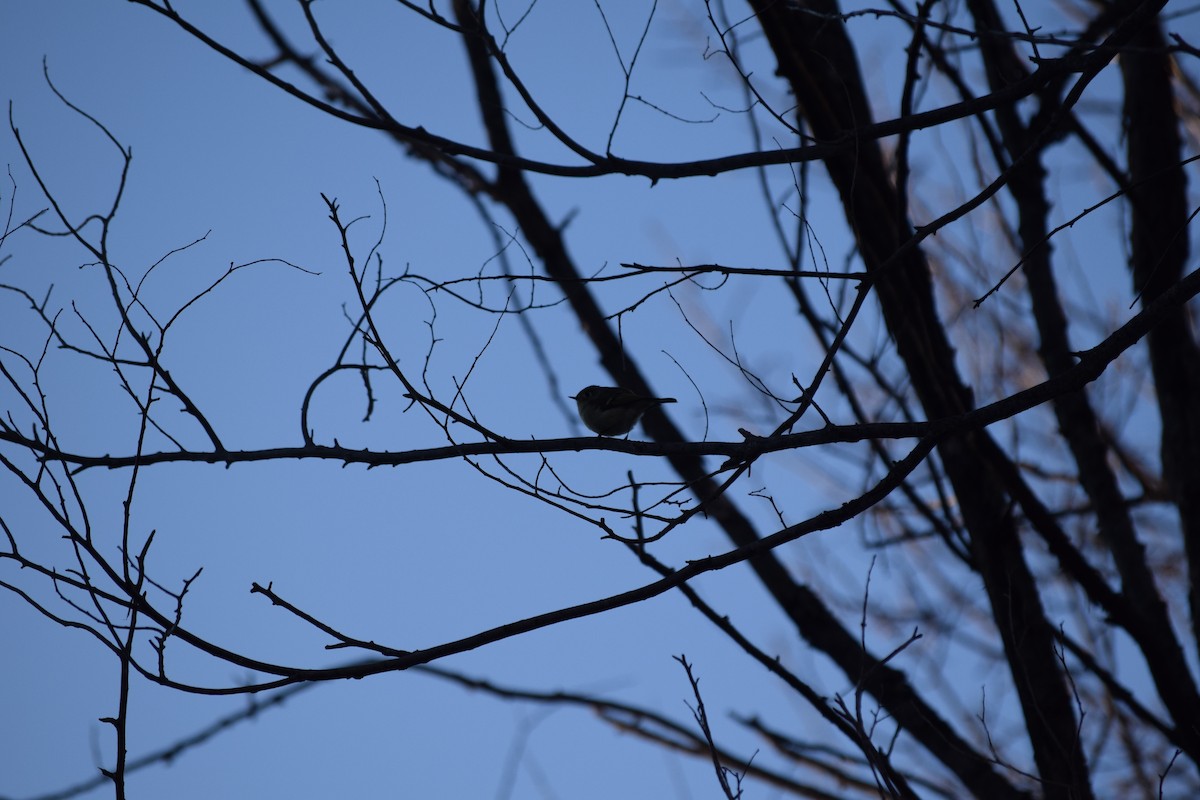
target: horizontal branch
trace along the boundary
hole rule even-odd
[[[589,151],[578,146],[569,149],[590,163],[573,165],[537,160],[472,145],[436,134],[419,125],[403,125],[385,109],[362,106],[357,114],[347,111],[275,75],[269,69],[216,40],[167,5],[159,6],[149,0],[130,0],[135,4],[160,14],[211,49],[306,104],[343,121],[365,128],[382,131],[401,141],[434,150],[447,156],[462,157],[528,172],[564,177],[585,178],[614,174],[645,177],[653,181],[715,175],[726,172],[775,165],[826,160],[838,154],[859,149],[862,143],[978,116],[996,108],[1009,106],[1046,88],[1063,75],[1085,71],[1099,62],[1108,62],[1116,53],[1101,47],[1088,52],[1075,52],[1058,59],[1045,59],[1027,77],[986,95],[845,131],[837,139],[799,147],[747,152],[685,162],[662,162],[628,159]]]
[[[815,430],[761,438],[748,433],[742,442],[652,442],[590,437],[472,442],[396,452],[356,449],[333,445],[311,445],[239,451],[179,451],[116,456],[91,456],[62,451],[7,428],[0,431],[0,439],[35,451],[41,459],[84,468],[125,468],[177,462],[231,464],[290,459],[316,459],[378,467],[443,460],[465,456],[539,454],[558,452],[601,450],[641,456],[668,457],[679,455],[726,457],[730,466],[747,462],[769,453],[820,445],[875,440],[938,437],[980,429],[1024,412],[1065,393],[1079,390],[1102,374],[1109,364],[1148,333],[1166,312],[1191,300],[1200,290],[1200,269],[1189,274],[1095,347],[1079,353],[1077,365],[1034,386],[962,415],[921,422],[885,422],[828,426]]]

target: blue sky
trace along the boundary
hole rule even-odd
[[[157,267],[144,292],[152,308],[176,309],[233,263],[282,258],[318,275],[267,262],[242,270],[184,316],[164,352],[232,448],[299,444],[299,402],[308,384],[334,358],[347,332],[342,310],[354,297],[320,193],[339,198],[347,218],[367,215],[355,230],[362,253],[380,233],[379,185],[387,204],[386,267],[444,277],[475,274],[496,251],[491,236],[456,193],[377,134],[336,124],[216,57],[146,10],[123,3],[50,2],[0,8],[0,65],[15,122],[44,175],[77,218],[110,203],[121,161],[109,143],[54,98],[41,75],[43,58],[57,87],[134,151],[130,180],[112,236],[114,261],[135,275],[177,247],[206,238]],[[186,605],[189,624],[225,646],[298,665],[328,665],[346,658],[323,650],[326,639],[247,591],[255,580],[353,634],[412,649],[640,585],[653,577],[591,528],[485,481],[459,463],[382,470],[307,462],[215,468],[174,466],[139,477],[134,528],[157,531],[152,562],[173,585],[204,566]],[[578,710],[545,711],[469,693],[425,676],[409,674],[319,687],[173,762],[131,777],[139,796],[496,796],[511,781],[513,796],[690,796],[711,789],[710,765],[645,746]],[[446,666],[519,687],[589,691],[686,719],[690,690],[672,654],[692,658],[714,709],[790,706],[780,724],[804,712],[673,595],[635,608],[569,624],[448,660]],[[0,634],[10,646],[3,685],[4,727],[22,735],[0,755],[1,795],[25,798],[85,779],[112,756],[112,736],[97,720],[115,711],[116,662],[88,636],[49,625],[13,596],[3,595]],[[568,236],[588,272],[621,261],[751,261],[749,216],[731,212],[753,186],[749,176],[651,188],[645,180],[536,183],[556,214],[578,210]],[[475,136],[471,105],[454,97],[463,64],[453,40],[408,28],[394,20],[391,31],[350,24],[338,34],[365,58],[359,69],[404,72],[392,99],[411,120],[448,135]],[[594,16],[585,15],[578,41],[531,33],[517,63],[539,78],[547,105],[586,132],[610,119],[622,85]],[[486,422],[514,436],[560,436],[581,432],[552,397],[514,322],[506,320],[473,377],[473,403]],[[53,354],[47,369],[60,430],[83,452],[128,452],[137,420],[105,369]],[[393,450],[441,441],[385,382],[375,420],[364,424],[362,390],[350,379],[328,385],[313,406],[316,439]],[[77,248],[27,237],[6,247],[5,280],[43,290],[113,329],[101,275]],[[627,318],[624,333],[664,393],[677,395],[684,424],[704,430],[694,390],[663,352],[709,361],[666,298]],[[132,697],[131,758],[242,707],[246,700],[181,696],[139,682]],[[432,379],[443,390],[467,369],[496,323],[442,302]],[[552,364],[569,392],[605,378],[568,316],[552,309],[539,317]],[[785,644],[782,620],[761,616],[761,592],[741,574],[700,582],[737,620]],[[427,301],[412,290],[396,294],[386,319],[397,355],[418,364],[428,344]],[[697,40],[661,14],[662,35],[642,57],[668,80],[696,80],[669,60],[682,53],[703,70]],[[129,474],[84,473],[97,528],[114,536]],[[628,458],[592,453],[559,460],[565,476],[599,487],[630,468]],[[652,133],[661,122],[634,107],[635,132],[616,139],[632,155],[686,158],[687,140],[665,147]],[[206,686],[250,679],[179,648],[171,650],[178,675]],[[10,133],[2,150],[17,182],[17,213],[41,204]],[[702,524],[663,555],[704,554],[725,549],[717,533]],[[225,40],[259,46],[239,14],[219,12],[209,21]],[[750,285],[708,310],[716,327],[762,294]],[[10,298],[5,313],[33,348],[43,334]],[[555,73],[554,66],[567,55],[606,68]],[[680,113],[712,116],[703,99],[686,91]],[[53,534],[34,510],[21,505],[17,519]],[[174,432],[197,444],[197,428],[180,422]],[[717,418],[709,435],[726,437],[733,427]],[[657,475],[658,466],[638,461],[639,474]],[[510,761],[514,742],[525,742],[520,761]],[[736,726],[721,715],[721,733],[734,735]]]
[[[495,269],[496,240],[520,239],[508,218],[489,231],[456,191],[379,134],[331,120],[214,55],[150,12],[116,0],[0,4],[0,71],[15,123],[44,175],[76,219],[110,203],[121,163],[110,143],[55,99],[42,77],[43,58],[57,87],[134,151],[130,180],[112,236],[113,261],[136,276],[177,248],[148,278],[142,298],[155,310],[177,309],[231,265],[275,259],[245,267],[189,311],[171,335],[164,355],[233,449],[300,445],[299,407],[306,387],[338,355],[355,297],[320,193],[339,199],[360,257],[380,235],[386,202],[385,273],[413,272],[446,279]],[[349,634],[412,650],[645,584],[654,577],[593,527],[487,481],[461,462],[373,470],[316,462],[158,468],[139,476],[134,521],[139,535],[156,530],[152,561],[160,580],[175,585],[204,567],[187,600],[186,623],[230,649],[306,667],[347,660],[318,633],[248,591],[258,581]],[[133,775],[133,794],[142,797],[345,796],[683,797],[713,794],[711,765],[644,745],[580,711],[504,702],[410,672],[317,687],[177,760]],[[673,654],[693,661],[720,737],[745,757],[763,747],[725,715],[734,710],[814,738],[825,735],[809,710],[704,622],[679,595],[670,594],[633,608],[570,623],[449,659],[444,666],[520,688],[593,692],[688,721],[691,691]],[[821,357],[783,294],[759,281],[733,279],[720,293],[684,287],[627,315],[621,330],[658,392],[680,398],[673,417],[694,438],[735,439],[738,426],[765,429],[779,418],[744,402],[742,379],[695,332],[740,351],[783,392],[793,373],[806,379]],[[783,265],[752,174],[651,185],[643,179],[532,179],[585,272],[613,271],[620,261]],[[11,593],[0,594],[0,635],[7,647],[0,701],[15,746],[0,748],[0,797],[28,798],[87,778],[112,755],[111,735],[97,720],[115,711],[116,661],[86,635],[48,624]],[[744,117],[714,109],[744,104],[728,65],[703,57],[710,32],[692,4],[662,4],[630,89],[701,125],[682,123],[633,104],[614,139],[614,150],[632,157],[680,160],[749,148]],[[479,142],[459,45],[387,2],[315,6],[334,38],[407,124]],[[471,370],[467,396],[483,422],[513,438],[579,435],[569,402],[554,393],[515,320],[480,314],[439,296],[429,381],[445,394]],[[543,3],[508,43],[515,63],[540,99],[590,146],[602,150],[623,88],[611,46],[592,5]],[[138,419],[108,370],[53,350],[44,372],[61,435],[82,453],[130,452]],[[442,444],[440,432],[383,380],[376,415],[364,424],[362,385],[349,378],[328,383],[314,401],[311,424],[318,442],[393,450]],[[23,236],[5,244],[0,280],[50,295],[77,336],[70,303],[111,335],[115,328],[100,272],[70,243]],[[768,532],[776,526],[771,507],[747,493],[763,485],[787,501],[788,523],[847,500],[859,486],[854,458],[799,455],[759,467],[736,499]],[[797,639],[744,570],[734,569],[696,582],[705,597],[824,693],[848,687]],[[246,699],[181,696],[141,682],[133,688],[131,758],[244,706]],[[856,531],[835,531],[797,543],[782,558],[802,577],[841,579],[846,598],[861,596],[869,558]],[[560,307],[534,317],[564,394],[606,379],[576,322]],[[407,368],[419,370],[429,346],[430,305],[424,294],[404,286],[380,310],[389,345]],[[600,492],[636,467],[640,479],[668,478],[661,464],[586,451],[552,461],[569,483]],[[854,266],[834,198],[818,175],[807,212],[832,269]],[[80,476],[99,530],[114,543],[129,474],[91,471]],[[176,6],[233,45],[267,53],[243,12],[179,2]],[[718,531],[701,519],[662,544],[658,556],[674,564],[727,549]],[[220,687],[252,679],[180,648],[171,650],[173,672],[196,683]],[[17,184],[16,218],[43,206],[11,133],[4,131],[0,151]],[[6,514],[46,536],[29,545],[61,554],[54,530],[12,483],[5,483]],[[4,344],[36,351],[45,335],[18,302],[3,297]],[[608,13],[622,53],[632,52],[648,5]],[[943,142],[923,139],[914,163],[952,190]],[[567,163],[571,157],[539,131],[516,128],[529,153]],[[869,49],[872,84],[883,99],[894,76],[881,49]],[[903,565],[883,562],[872,589],[903,591]],[[600,295],[611,311],[658,284],[651,280]],[[198,446],[199,430],[170,413],[171,431]],[[979,218],[943,236],[992,236]],[[517,457],[508,462],[531,477],[538,462]],[[518,271],[530,269],[516,244],[507,249]],[[868,318],[857,333],[865,343],[879,336]],[[1086,223],[1075,246],[1087,253]],[[785,198],[786,170],[774,189]]]

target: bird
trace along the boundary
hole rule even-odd
[[[628,433],[647,410],[661,404],[677,402],[675,398],[659,398],[643,396],[631,390],[617,387],[604,387],[592,385],[586,387],[570,398],[576,400],[580,418],[589,429],[602,436],[618,436]]]

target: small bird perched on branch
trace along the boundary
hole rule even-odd
[[[646,397],[624,388],[593,386],[581,390],[569,399],[575,399],[581,419],[590,430],[602,436],[618,436],[628,433],[647,410],[658,405],[677,402],[675,398],[662,398]]]

